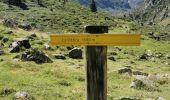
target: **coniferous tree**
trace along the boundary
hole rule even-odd
[[[94,0],[92,0],[90,6],[92,12],[97,12],[97,9],[96,4]]]

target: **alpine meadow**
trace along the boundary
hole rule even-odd
[[[100,89],[105,89],[104,99],[97,99],[97,94],[93,100],[170,100],[170,0],[0,0],[0,100],[91,100],[88,92],[88,86],[98,84],[102,86],[100,88],[91,87],[96,90],[94,94],[99,92]],[[98,27],[104,27],[104,29],[101,28],[93,29],[91,33],[100,33],[99,36],[92,34],[95,38],[90,40],[84,39],[87,45],[94,41],[96,45],[99,44],[94,40],[102,35],[126,34],[124,35],[139,34],[140,36],[140,46],[120,46],[108,45],[106,50],[104,46],[92,46],[92,49],[88,50],[91,46],[70,44],[65,46],[61,45],[51,45],[51,35],[80,35],[87,34],[87,26]],[[95,59],[96,66],[92,66],[92,69],[101,64],[108,67],[99,70],[105,70],[104,78],[103,76],[103,71],[97,71],[93,70],[91,74],[97,77],[105,79],[103,88],[102,84],[101,80],[90,79],[92,84],[88,84],[88,70],[87,66],[92,64],[86,63],[89,59],[91,60]],[[102,55],[106,54],[106,58],[97,54],[88,52],[93,52],[93,50],[100,53]],[[97,62],[98,59],[102,61],[104,60],[108,63]],[[75,40],[76,37],[71,37],[75,39],[67,40],[71,42]],[[108,37],[107,42],[112,37]],[[123,37],[119,41],[123,41]],[[91,58],[91,55],[96,56]],[[59,41],[59,39],[54,41]]]

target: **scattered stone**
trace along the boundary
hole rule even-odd
[[[18,42],[13,42],[9,47],[9,52],[12,53],[20,52],[20,46]]]
[[[150,50],[148,50],[143,53],[144,54],[139,55],[138,60],[150,60],[155,62],[157,58],[158,59],[165,57],[165,54],[160,52],[153,52]]]
[[[12,61],[14,62],[18,62],[21,61],[20,56],[19,54],[17,55],[15,57],[14,56]]]
[[[151,50],[148,50],[146,51],[138,57],[138,60],[147,60],[151,59],[155,57],[155,55],[152,51],[151,53]]]
[[[127,73],[131,75],[132,74],[132,70],[131,69],[127,67],[122,67],[124,68],[120,68],[118,71],[119,74],[122,74]]]
[[[120,51],[121,51],[123,50],[119,47],[115,47],[114,49],[119,52]]]
[[[152,80],[156,80],[161,78],[162,77],[158,74],[149,74],[148,77],[148,79]]]
[[[160,52],[156,52],[154,55],[154,57],[159,58],[164,57],[164,54]]]
[[[0,92],[0,96],[6,96],[14,92],[16,92],[14,89],[6,88],[2,89]]]
[[[23,23],[18,26],[18,27],[28,31],[29,30],[33,29],[32,28],[30,24],[25,22],[23,22]]]
[[[156,90],[154,89],[155,87],[155,83],[154,82],[150,80],[145,77],[135,77],[137,78],[133,80],[130,85],[130,88],[139,89],[143,89],[152,90]]]
[[[53,62],[46,54],[41,51],[40,51],[37,49],[32,49],[30,50],[25,52],[20,55],[21,62],[22,61],[33,61],[38,64],[47,63],[52,63]]]
[[[46,44],[44,44],[44,49],[47,50],[51,50],[52,49],[50,45]]]
[[[29,100],[30,98],[29,94],[27,92],[23,91],[20,91],[16,93],[14,97],[16,99]]]
[[[16,23],[17,24],[13,19],[7,18],[8,19],[4,19],[3,24],[4,26],[12,28],[16,27]]]
[[[115,57],[113,56],[108,57],[109,60],[116,61]]]
[[[113,98],[113,100],[141,100],[135,97],[121,97],[119,98]]]
[[[161,97],[158,97],[154,100],[165,100],[165,99]]]
[[[27,49],[31,48],[31,46],[29,42],[29,39],[27,38],[17,38],[19,39],[15,39],[13,43],[9,46],[9,52],[13,53],[18,52],[20,52],[22,47],[26,48]]]
[[[164,33],[160,34],[161,40],[168,41],[170,41],[170,32],[166,32],[168,33]]]
[[[160,85],[167,84],[168,84],[169,77],[168,74],[163,75],[157,74],[149,74],[147,78],[150,80],[151,80],[160,84]]]
[[[21,47],[22,46],[25,47],[27,49],[31,48],[31,46],[29,42],[29,39],[27,38],[19,38],[15,40],[13,40],[19,43]]]
[[[146,73],[139,71],[132,71],[133,76],[134,75],[137,75],[148,76],[148,73]]]
[[[65,55],[61,54],[53,54],[52,56],[57,59],[61,59],[65,60],[66,59]]]
[[[138,79],[135,79],[131,82],[130,87],[131,88],[140,89],[146,87],[146,85],[143,81]]]
[[[170,33],[166,33],[156,34],[154,32],[150,32],[146,34],[148,37],[158,41],[162,40],[167,41],[169,41],[170,39]]]
[[[148,55],[145,53],[141,55],[138,57],[138,60],[148,60]]]
[[[118,53],[116,52],[112,52],[109,54],[114,55],[118,55]]]
[[[78,59],[82,59],[82,50],[79,48],[72,48],[74,49],[70,50],[69,54],[69,58]]]
[[[16,58],[16,59],[11,60],[14,62],[18,62],[22,60]]]

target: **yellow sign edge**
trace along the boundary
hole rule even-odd
[[[93,34],[84,33],[80,34],[51,34],[50,37],[56,37],[60,36],[67,37],[74,36],[78,37],[87,36],[97,36],[95,37],[103,35],[104,36],[112,36],[110,35],[117,36],[126,36],[124,35],[131,36],[138,36],[140,40],[141,35],[139,34],[134,34],[130,33],[126,34],[107,34],[109,33],[103,34]],[[74,44],[68,43],[57,43],[60,45],[65,46],[71,45],[75,46],[73,45],[78,46],[140,46],[140,43],[136,43],[132,44],[131,42],[131,44],[127,43],[128,44],[124,43],[123,44],[121,43],[114,43],[116,44],[112,43],[108,44],[110,43],[103,44],[105,43],[100,44],[90,43],[92,44],[84,43],[78,43]],[[52,45],[56,45],[55,42],[50,41],[51,46]],[[84,45],[85,44],[87,45]]]

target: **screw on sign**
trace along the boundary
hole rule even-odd
[[[139,46],[140,44],[140,34],[107,34],[108,32],[108,27],[106,26],[86,26],[85,29],[86,34],[70,34],[56,35],[52,35],[50,36],[52,45],[64,45],[62,46],[71,45],[76,45],[87,46],[85,47],[86,57],[86,99],[89,100],[107,100],[107,46]]]

